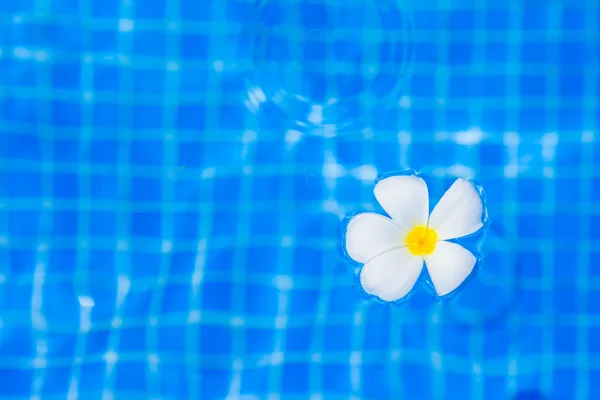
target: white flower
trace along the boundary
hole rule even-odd
[[[483,227],[485,212],[481,196],[474,185],[465,179],[457,179],[440,200],[429,216],[429,197],[427,185],[419,176],[392,176],[379,181],[374,188],[375,198],[392,219],[375,213],[364,213],[354,216],[347,225],[345,246],[347,254],[358,263],[364,264],[360,272],[360,283],[364,291],[385,301],[392,302],[403,298],[411,291],[421,273],[424,261],[437,295],[444,296],[458,288],[472,272],[478,259],[468,250],[456,243],[446,241],[473,234]]]

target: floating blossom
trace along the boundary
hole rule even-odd
[[[354,216],[347,224],[345,249],[349,257],[363,265],[359,273],[360,283],[365,292],[387,302],[392,302],[402,299],[410,293],[421,273],[425,262],[433,286],[438,296],[445,296],[456,290],[471,274],[478,261],[476,256],[459,244],[449,241],[476,233],[483,227],[486,213],[480,193],[472,183],[462,178],[457,179],[429,215],[429,195],[426,183],[418,176],[404,175],[390,177],[380,180],[374,188],[375,197],[391,219],[379,214],[367,212]]]

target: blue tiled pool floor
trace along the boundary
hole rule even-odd
[[[278,399],[343,400],[512,399],[585,400],[600,398],[600,78],[600,9],[597,2],[446,0],[427,2],[381,1],[379,12],[372,1],[182,0],[4,0],[0,4],[0,399],[164,399]],[[351,213],[380,210],[371,190],[378,175],[408,168],[422,171],[430,187],[433,205],[457,176],[474,179],[486,189],[491,224],[483,248],[485,263],[474,280],[451,302],[436,302],[421,286],[402,306],[390,307],[364,300],[356,289],[353,266],[342,257],[342,220]]]

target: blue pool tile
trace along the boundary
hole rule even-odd
[[[110,29],[99,29],[91,31],[90,36],[91,36],[90,43],[91,48],[94,52],[101,53],[116,53],[118,49],[119,36],[117,31]],[[114,86],[118,84],[118,82],[113,82]],[[102,68],[102,66],[98,66],[95,68]]]
[[[207,282],[201,287],[202,293],[202,308],[206,310],[228,312],[232,310],[232,300],[233,288],[231,284],[227,282]]]
[[[189,309],[191,302],[190,300],[191,292],[188,284],[169,284],[164,287],[163,300],[161,310],[161,312],[167,314],[171,313],[184,312]]]
[[[160,238],[161,234],[161,216],[159,213],[151,212],[137,212],[132,215],[131,220],[131,234],[135,236],[140,237]]]
[[[352,177],[345,177],[338,180],[336,184],[336,198],[345,203],[354,204],[359,203],[364,197],[364,193],[366,192],[370,194],[370,190],[365,190],[364,183]]]
[[[324,183],[322,180],[311,177],[303,176],[295,177],[293,187],[294,194],[296,199],[301,202],[316,201],[323,198]]]
[[[293,273],[302,276],[318,276],[321,272],[323,267],[322,262],[322,252],[313,248],[301,246],[298,246],[295,250],[292,259],[292,269]]]
[[[68,101],[60,101],[56,100],[51,103],[52,117],[52,121],[56,126],[63,127],[75,127],[80,126],[81,122],[81,105],[77,103]]]
[[[355,302],[361,298],[353,283],[351,278],[346,277],[344,272],[346,278],[343,282],[347,284],[344,286],[331,288],[331,296],[329,300],[328,312],[335,314],[348,314],[354,312]],[[346,267],[345,263],[343,267]]]
[[[418,388],[430,387],[431,383],[431,376],[432,372],[427,368],[419,363],[411,362],[405,362],[399,369],[403,379],[404,385],[404,395],[409,398],[412,398],[418,396],[422,389]]]
[[[346,352],[352,350],[351,337],[351,331],[348,330],[346,325],[330,325],[325,326],[324,335],[324,340],[323,344],[324,348],[327,352]]]
[[[200,337],[199,350],[208,355],[213,355],[228,354],[232,351],[233,341],[233,337],[231,327],[224,325],[210,325],[206,324],[201,326],[199,330]]]
[[[162,93],[165,89],[165,71],[160,68],[137,68],[133,75],[133,90],[138,93],[152,93],[156,94]]]
[[[597,370],[593,370],[589,372],[588,378],[590,383],[589,390],[590,396],[595,396],[593,397],[600,395],[600,385],[598,382],[599,377],[600,379],[600,375]]]
[[[377,351],[384,351],[389,348],[390,344],[390,336],[387,330],[383,330],[379,329],[378,330],[379,326],[387,326],[384,324],[372,323],[374,324],[367,324],[365,331],[362,348],[366,351],[372,350]]]
[[[78,384],[79,382],[79,391],[83,393],[94,393],[103,390],[104,386],[104,382],[106,374],[106,366],[104,362],[95,361],[81,366],[80,378]]]
[[[134,13],[135,18],[142,20],[160,20],[164,19],[168,2],[165,0],[142,0],[138,2],[137,1]]]
[[[174,398],[189,398],[188,392],[190,385],[189,381],[191,380],[193,375],[189,374],[185,366],[179,365],[170,365],[162,364],[158,372],[161,377],[161,391],[167,396],[171,396]]]
[[[85,353],[91,355],[96,355],[101,356],[109,350],[109,343],[111,334],[109,330],[105,329],[89,333],[86,339]]]
[[[253,246],[244,253],[256,262],[249,265],[247,270],[250,272],[263,273],[276,273],[278,269],[276,267],[278,259],[278,254],[279,252],[277,248],[273,246]]]
[[[47,266],[50,273],[54,273],[58,275],[70,275],[74,272],[77,261],[77,251],[74,249],[50,249],[48,257]],[[28,253],[32,256],[35,255],[32,253]]]
[[[269,390],[269,383],[270,367],[259,367],[257,368],[250,368],[243,370],[241,377],[240,392],[242,395],[246,395],[251,396],[257,393],[267,393]]]
[[[253,179],[252,190],[252,197],[251,197],[253,201],[262,202],[271,200],[277,197],[281,192],[283,183],[283,178],[279,176],[273,175],[267,175],[265,176],[257,176]]]
[[[537,315],[543,311],[544,307],[544,296],[542,291],[538,289],[528,290],[525,289],[517,291],[517,295],[519,299],[518,303],[516,306],[520,313],[528,315]]]
[[[130,391],[137,391],[140,385],[147,386],[147,367],[145,362],[118,361],[115,367],[115,387],[117,390]]]
[[[72,376],[72,371],[70,366],[66,367],[54,367],[50,368],[45,372],[45,376],[44,383],[41,390],[42,395],[47,396],[60,396],[68,392],[69,387]]]
[[[474,46],[468,42],[463,43],[450,43],[448,47],[448,62],[452,65],[468,65],[474,62]]]
[[[99,200],[116,200],[118,197],[118,182],[116,177],[112,175],[106,174],[92,174],[90,181],[90,187],[91,195],[92,199]]]
[[[53,234],[60,237],[67,236],[76,236],[78,232],[78,224],[80,217],[79,212],[63,211],[58,211],[53,213]]]
[[[556,397],[573,398],[576,396],[577,386],[577,382],[578,378],[576,373],[571,370],[567,368],[557,368],[553,374],[553,393]]]
[[[14,328],[12,332],[3,334],[2,338],[3,340],[0,346],[2,354],[9,358],[19,358],[32,357],[35,353],[35,342],[30,328],[26,327],[21,327],[19,328]],[[5,374],[9,374],[10,371],[5,371]]]
[[[177,128],[187,130],[202,130],[205,126],[205,118],[207,114],[207,111],[205,106],[201,104],[196,104],[192,105],[178,105],[176,116],[177,114],[176,124]]]
[[[219,398],[227,396],[227,391],[231,378],[232,372],[228,369],[208,369],[199,371],[199,375],[203,378],[200,381],[200,386],[199,390],[202,398]]]
[[[10,174],[2,173],[0,183],[1,181],[0,191],[6,196],[10,198],[28,197],[33,198],[42,196],[42,182],[44,178],[41,173],[34,170],[30,172],[18,172]]]
[[[119,328],[120,336],[119,340],[118,349],[114,349],[117,351],[124,354],[131,353],[129,354],[144,352],[147,346],[147,327],[131,327],[129,328]]]
[[[92,83],[95,90],[111,92],[116,92],[119,90],[119,86],[121,70],[117,67],[113,65],[96,64],[93,68],[93,78]]]
[[[152,129],[152,127],[156,126],[161,124],[163,119],[163,108],[158,106],[150,105],[152,106],[141,105],[137,105],[139,106],[134,106],[132,111],[133,117],[133,127],[136,129]]]
[[[349,392],[351,387],[350,378],[350,366],[346,363],[329,363],[322,366],[322,388],[326,395],[324,396],[338,396],[341,394]]]
[[[276,340],[276,332],[270,328],[248,328],[244,329],[244,337],[245,341],[248,345],[246,350],[246,354],[262,356],[271,353],[274,348]]]
[[[268,315],[274,315],[277,313],[279,297],[279,292],[276,288],[268,286],[265,284],[259,285],[253,284],[245,285],[244,312],[251,316]]]
[[[103,128],[116,128],[119,124],[119,117],[121,112],[119,106],[115,104],[104,104],[100,102],[96,102],[92,107],[92,122],[94,127]]]
[[[182,21],[206,21],[212,18],[213,7],[217,3],[211,0],[201,3],[190,1],[185,1],[181,2],[180,7],[180,13]]]
[[[81,65],[78,63],[61,63],[53,66],[52,73],[52,83],[55,88],[60,89],[69,89],[71,90],[79,88],[81,83]]]
[[[495,31],[504,31],[508,29],[513,18],[511,14],[508,10],[498,9],[490,9],[485,11],[483,17],[486,21],[485,25],[488,30],[492,32]]]
[[[0,371],[0,378],[5,384],[3,388],[3,394],[7,396],[21,397],[28,396],[31,391],[31,387],[33,379],[33,370],[27,369],[2,368]],[[10,384],[6,383],[10,382]]]
[[[117,234],[118,219],[116,213],[112,212],[95,211],[95,212],[90,213],[90,229],[89,233],[93,236],[112,236]]]
[[[119,7],[118,3],[114,2],[109,2],[105,4],[101,3],[93,2],[91,4],[91,15],[96,18],[116,18],[119,14]]]
[[[152,252],[145,251],[132,251],[129,255],[130,267],[131,265],[130,273],[131,277],[134,281],[137,280],[154,279],[158,276],[161,265],[161,256]],[[181,252],[176,252],[172,254],[172,261],[182,261],[178,264],[186,265],[184,261],[193,261],[193,256],[184,258]],[[173,275],[177,275],[175,270]]]
[[[71,330],[79,325],[79,305],[76,292],[72,284],[66,281],[53,283],[48,282],[44,284],[42,294],[46,300],[39,309],[44,315],[48,322],[46,322],[50,329],[54,329],[62,327]],[[59,302],[57,299],[61,299]]]
[[[554,341],[554,351],[559,354],[572,354],[577,351],[578,341],[577,337],[578,333],[578,328],[574,326],[566,325],[560,325],[555,328]]]
[[[8,159],[21,160],[40,161],[42,152],[43,141],[34,135],[28,134],[19,134],[7,132],[3,132],[3,146],[0,147],[0,157]]]
[[[175,326],[164,326],[158,327],[157,337],[158,335],[157,346],[157,350],[162,353],[173,353],[184,352],[187,346],[187,340],[188,331],[184,325],[179,325]]]
[[[510,344],[510,336],[508,331],[504,329],[498,329],[494,334],[489,336],[485,338],[484,347],[482,353],[485,359],[496,360],[502,358],[504,354],[508,352]]]
[[[472,389],[472,384],[467,374],[455,373],[450,373],[447,375],[446,382],[445,393],[452,393],[452,396],[456,396],[458,398],[467,398],[471,397]],[[493,395],[496,396],[500,393]],[[407,384],[411,384],[408,381]],[[497,396],[492,398],[498,398]]]
[[[504,376],[491,376],[485,378],[484,383],[484,391],[483,398],[490,399],[496,399],[500,400],[506,397],[507,389],[506,389],[508,378]]]
[[[143,314],[147,314],[150,310],[152,303],[154,295],[153,291],[147,290],[142,291],[135,291],[129,294],[128,294],[126,303],[122,312],[123,314],[123,318],[135,318],[136,315]]]
[[[207,35],[187,33],[182,35],[180,43],[180,52],[182,56],[187,60],[204,59],[208,56],[209,48],[210,37]]]
[[[79,198],[79,176],[75,174],[69,173],[62,174],[56,173],[58,174],[54,174],[52,185],[53,189],[53,197],[57,199],[75,199]]]
[[[131,178],[130,185],[131,200],[135,202],[150,202],[158,204],[162,201],[164,191],[160,181],[155,178]]]
[[[313,332],[314,328],[311,326],[301,326],[297,327],[288,327],[285,331],[285,338],[286,338],[284,350],[293,353],[302,353],[307,352],[311,350],[313,345]]]
[[[28,237],[32,236],[36,237],[39,231],[40,212],[36,210],[37,211],[12,211],[8,216],[8,220],[7,233],[12,237]]]
[[[305,395],[310,392],[310,385],[311,363],[287,363],[283,365],[282,372],[282,390],[291,395]]]
[[[13,97],[5,96],[0,102],[0,115],[8,121],[26,123],[32,123],[39,122],[40,118],[38,108],[32,100],[15,98]]]
[[[92,250],[85,253],[88,257],[89,266],[89,270],[86,272],[101,273],[109,274],[112,272],[111,268],[114,268],[115,260],[115,253],[110,250]],[[98,287],[99,292],[100,291],[105,288]]]
[[[539,339],[543,334],[543,327],[535,325],[530,325],[528,324],[521,327],[518,333],[520,341],[520,350],[523,356],[539,357],[539,355],[543,353],[542,343]]]
[[[145,57],[160,58],[165,56],[166,42],[166,36],[164,33],[157,31],[141,31],[139,30],[132,33],[132,54],[139,57]]]

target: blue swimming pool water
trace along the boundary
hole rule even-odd
[[[0,9],[0,399],[370,399],[526,399],[587,400],[600,398],[600,78],[600,9],[596,1],[479,0],[395,1],[162,0],[3,0]],[[457,176],[476,179],[486,190],[491,223],[482,252],[485,262],[475,279],[451,302],[437,302],[421,288],[405,303],[395,308],[364,300],[354,286],[354,272],[340,252],[342,219],[350,213],[379,209],[371,191],[378,175],[408,168],[421,170],[436,200]]]

